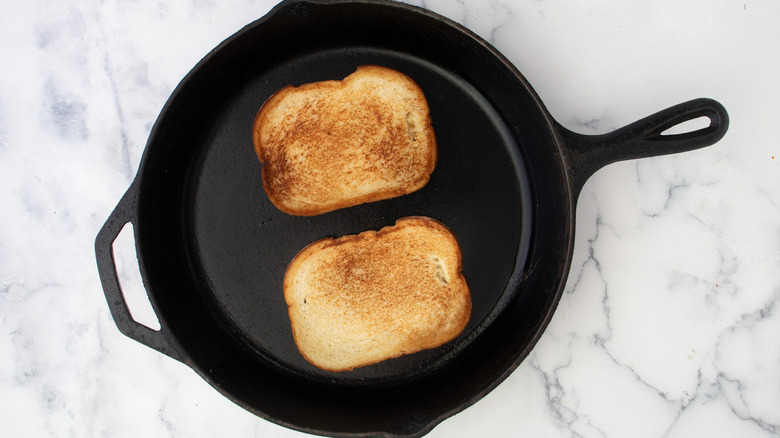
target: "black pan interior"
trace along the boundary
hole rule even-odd
[[[551,316],[568,266],[572,221],[568,185],[550,119],[530,87],[502,57],[472,36],[440,17],[389,2],[290,2],[235,35],[203,59],[174,92],[154,126],[139,169],[136,239],[142,272],[164,329],[182,349],[186,363],[232,400],[260,415],[287,426],[319,433],[420,432],[445,415],[464,408],[498,384],[527,355]],[[464,271],[474,303],[471,321],[461,337],[444,346],[345,373],[327,373],[308,364],[295,349],[281,287],[287,264],[299,250],[318,239],[379,229],[409,215],[425,215],[440,220],[454,232],[462,248]],[[362,64],[380,64],[406,73],[420,85],[428,98],[439,149],[438,163],[428,185],[414,194],[306,218],[289,216],[277,210],[265,196],[251,140],[251,123],[264,100],[283,86],[345,77]]]
[[[192,229],[194,250],[209,286],[205,297],[248,348],[293,372],[334,380],[363,382],[405,377],[432,367],[478,335],[481,323],[488,322],[514,271],[523,266],[528,244],[529,198],[525,167],[512,135],[489,102],[467,83],[455,75],[424,60],[396,52],[367,46],[329,49],[297,57],[267,70],[248,83],[244,91],[227,102],[215,116],[215,127],[199,148],[205,153],[199,167],[194,169]],[[472,294],[473,309],[470,323],[459,339],[442,347],[344,373],[322,372],[302,358],[293,340],[281,286],[286,267],[299,250],[318,239],[381,229],[400,218],[415,215],[429,216],[445,223],[457,237],[463,256],[464,273]],[[261,185],[260,167],[251,142],[252,123],[260,105],[273,93],[284,86],[345,77],[361,64],[387,65],[407,74],[420,85],[428,99],[439,149],[437,165],[429,183],[418,192],[386,201],[366,204],[313,217],[296,217],[281,212],[270,203]]]

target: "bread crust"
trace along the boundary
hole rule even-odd
[[[281,210],[292,215],[311,216],[364,203],[388,199],[413,192],[425,186],[434,170],[437,158],[437,147],[428,104],[421,88],[409,77],[395,70],[375,65],[364,65],[342,80],[309,83],[297,87],[289,86],[278,91],[261,106],[253,125],[253,142],[257,156],[262,164],[261,173],[264,189],[272,203]]]
[[[399,219],[395,225],[354,235],[322,239],[307,246],[295,256],[286,270],[283,287],[295,343],[304,358],[315,366],[328,371],[345,371],[442,345],[456,338],[465,328],[471,316],[471,296],[462,271],[462,257],[456,237],[441,222],[426,217],[416,216]]]

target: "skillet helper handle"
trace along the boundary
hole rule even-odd
[[[154,330],[134,320],[125,301],[117,273],[115,259],[112,245],[124,227],[128,223],[134,223],[135,219],[137,191],[134,183],[126,192],[97,235],[95,243],[95,247],[98,270],[107,303],[114,321],[120,332],[132,339],[173,358],[183,362],[184,357],[166,329],[164,323],[160,320],[161,330]]]
[[[610,133],[599,135],[584,135],[575,133],[559,125],[557,125],[565,147],[572,187],[578,193],[588,178],[599,169],[616,161],[685,152],[714,144],[724,136],[728,128],[729,121],[728,114],[723,106],[715,100],[704,98],[699,98],[670,107]],[[701,117],[709,118],[709,126],[689,132],[667,135],[662,133],[673,127]]]

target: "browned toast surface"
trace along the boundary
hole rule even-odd
[[[253,142],[258,157],[262,163],[262,176],[264,188],[271,201],[282,211],[295,215],[311,216],[346,207],[400,196],[420,189],[427,183],[436,163],[437,149],[428,106],[422,90],[413,80],[398,71],[378,66],[362,66],[341,81],[324,81],[280,89],[260,108],[253,127]]]
[[[300,252],[289,265],[284,280],[284,291],[295,341],[302,355],[315,366],[330,371],[343,371],[426,349],[437,347],[457,337],[465,328],[471,313],[471,296],[462,271],[461,253],[454,235],[440,222],[424,217],[411,217],[398,220],[395,225],[375,231],[317,241]]]

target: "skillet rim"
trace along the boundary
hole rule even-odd
[[[218,45],[199,61],[196,65],[179,83],[162,109],[150,133],[148,142],[141,159],[136,177],[128,191],[137,190],[138,198],[137,202],[138,208],[136,219],[141,219],[145,195],[150,193],[143,188],[144,170],[150,166],[146,163],[153,159],[155,141],[164,127],[165,115],[170,113],[172,108],[194,76],[220,52],[245,33],[284,12],[286,8],[304,4],[370,4],[374,6],[390,6],[405,10],[405,14],[418,13],[458,31],[466,39],[478,44],[482,50],[487,50],[500,68],[512,73],[513,78],[532,98],[539,115],[544,119],[546,128],[551,137],[556,148],[555,155],[559,157],[561,166],[565,164],[561,141],[554,121],[534,90],[513,64],[487,42],[473,32],[458,23],[431,11],[407,4],[384,0],[380,1],[352,0],[288,0],[277,5],[264,16],[245,26]],[[562,294],[571,260],[571,245],[573,241],[574,221],[572,215],[568,214],[566,238],[569,247],[561,271],[565,274],[559,279],[553,300],[532,339],[522,351],[517,351],[514,360],[507,364],[500,376],[483,389],[474,393],[471,398],[451,409],[444,411],[437,417],[428,420],[424,426],[418,430],[419,434],[403,434],[407,436],[422,436],[446,418],[464,409],[483,397],[501,383],[525,358],[541,336],[552,317]],[[267,415],[243,404],[222,388],[207,371],[198,366],[189,356],[171,331],[164,312],[160,312],[153,294],[148,294],[159,319],[169,343],[180,350],[182,357],[174,357],[186,364],[225,396],[255,414],[275,423],[294,429],[317,434],[324,432],[287,423],[277,418]],[[562,175],[565,179],[564,190],[569,213],[573,213],[574,201],[571,190],[569,177],[566,169],[562,167]],[[143,239],[137,239],[139,263],[147,285],[146,273],[148,268],[144,263]],[[377,434],[376,433],[342,434],[337,436],[360,436]],[[382,431],[381,436],[397,436],[392,433],[386,435]]]

